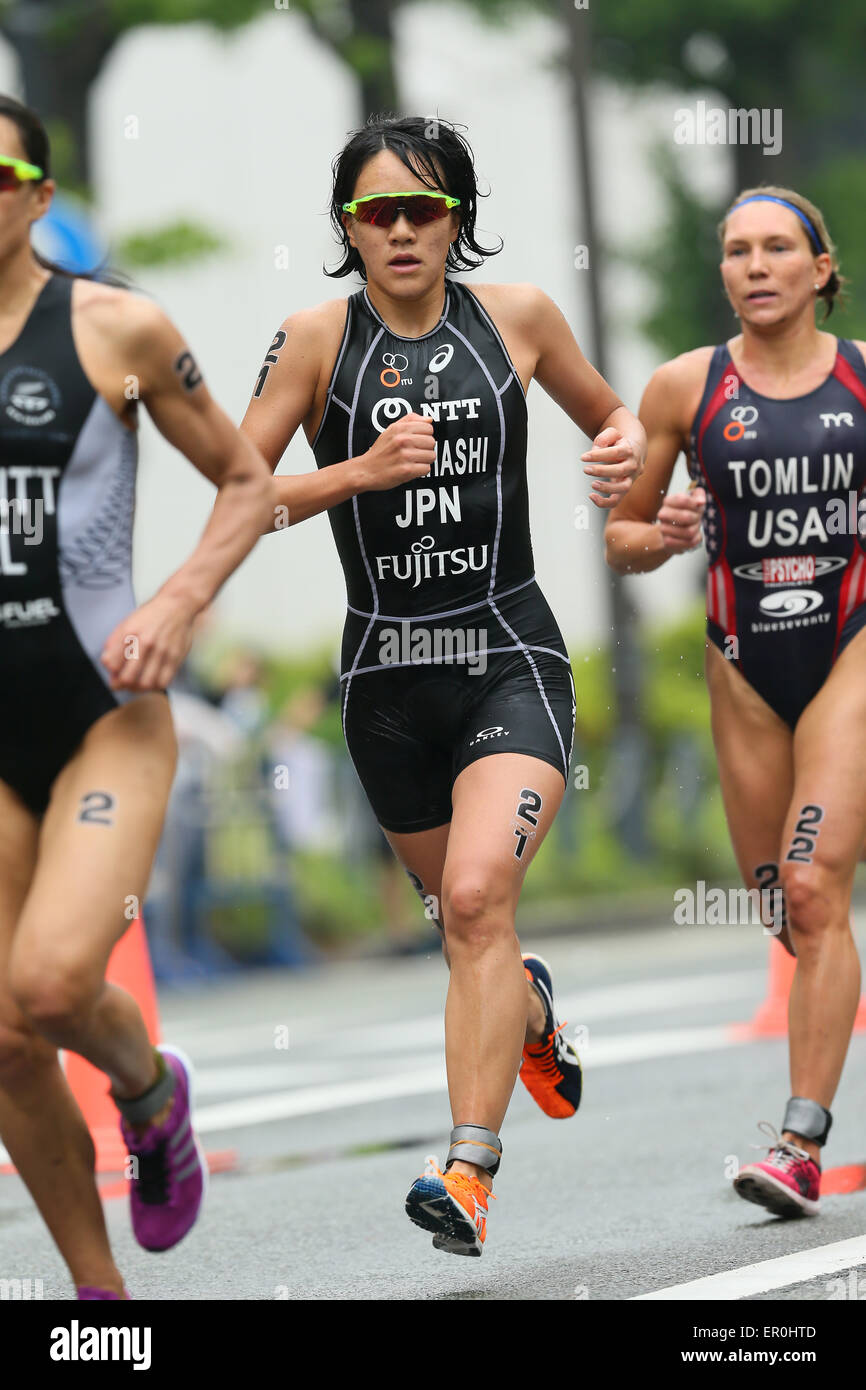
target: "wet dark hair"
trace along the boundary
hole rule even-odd
[[[363,127],[355,131],[332,165],[333,184],[329,217],[343,249],[343,259],[334,271],[323,266],[324,273],[335,279],[356,272],[366,280],[363,262],[357,250],[351,246],[342,219],[342,204],[351,201],[359,174],[367,161],[383,150],[391,150],[422,183],[460,199],[458,236],[448,249],[445,272],[475,270],[487,257],[499,253],[503,244],[489,250],[475,240],[475,220],[479,195],[471,147],[454,124],[438,117],[375,115]]]
[[[50,144],[47,133],[37,113],[22,103],[4,94],[0,94],[0,118],[5,118],[14,123],[18,129],[27,161],[43,170],[43,179],[33,181],[38,184],[52,177]],[[89,279],[112,284],[121,288],[128,288],[130,283],[126,277],[102,264],[89,271],[71,271],[47,259],[31,246],[31,252],[39,265],[55,274],[71,278]]]

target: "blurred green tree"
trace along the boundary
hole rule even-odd
[[[118,39],[128,30],[144,25],[204,23],[227,32],[263,15],[262,0],[0,0],[0,31],[15,50],[20,66],[24,100],[39,112],[52,140],[57,176],[67,189],[87,199],[91,182],[90,144],[87,120],[88,93]],[[290,9],[304,14],[315,32],[355,71],[359,82],[360,109],[367,111],[393,107],[396,101],[392,23],[398,0],[272,0],[274,10]]]
[[[618,0],[618,4],[593,7],[594,70],[614,80],[648,88],[664,85],[725,108],[782,111],[780,153],[766,156],[758,143],[731,145],[734,166],[732,196],[739,189],[763,183],[783,183],[797,188],[822,206],[851,282],[851,305],[837,331],[862,338],[866,324],[866,290],[862,231],[866,192],[866,120],[861,93],[866,16],[860,6],[815,6],[811,0],[733,0],[698,15],[692,0]],[[661,154],[661,174],[669,192],[670,216],[664,238],[640,260],[657,285],[657,302],[643,326],[666,356],[721,339],[734,331],[734,322],[719,290],[716,225],[724,207],[706,207],[684,183],[673,158],[673,123],[669,148]],[[538,0],[543,8],[551,8],[556,0]]]

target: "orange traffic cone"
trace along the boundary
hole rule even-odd
[[[76,1053],[66,1053],[65,1058],[66,1077],[91,1132],[96,1149],[96,1173],[123,1171],[128,1155],[120,1133],[118,1112],[109,1095],[109,1082],[105,1074]],[[140,917],[135,919],[113,949],[106,972],[106,980],[124,989],[133,996],[142,1012],[150,1040],[154,1045],[161,1039],[155,985],[143,922]]]
[[[731,1025],[733,1036],[743,1040],[764,1037],[786,1036],[788,1029],[788,1000],[796,968],[796,959],[789,954],[780,943],[770,940],[770,949],[767,994],[750,1021]],[[866,1031],[866,996],[861,996],[854,1026],[855,1031]]]
[[[76,1053],[63,1053],[65,1074],[93,1138],[96,1151],[96,1173],[124,1173],[127,1151],[119,1130],[119,1114],[109,1094],[109,1081],[105,1074]],[[108,981],[123,988],[134,997],[141,1010],[150,1040],[155,1045],[160,1039],[160,1029],[155,985],[145,931],[141,918],[136,918],[115,946],[109,959],[106,975]],[[209,1171],[213,1173],[229,1170],[235,1166],[238,1154],[233,1149],[206,1153]],[[122,1181],[99,1188],[104,1198],[125,1195],[128,1190],[125,1177]],[[0,1174],[14,1174],[16,1170],[12,1164],[1,1163]]]

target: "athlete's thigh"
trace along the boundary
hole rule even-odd
[[[802,713],[794,735],[794,786],[783,834],[784,864],[816,864],[833,877],[837,891],[849,893],[866,834],[866,629],[862,630],[843,651],[818,693]]]
[[[421,900],[430,921],[438,922],[440,915],[441,884],[450,827],[450,822],[430,830],[405,834],[383,831],[396,856],[406,871],[412,885]]]
[[[176,743],[167,697],[153,692],[136,698],[101,717],[89,730],[80,747],[56,778],[43,820],[36,870],[22,911],[13,954],[16,966],[85,969],[95,982],[102,978],[110,951],[134,917],[144,897],[161,830],[176,761]]]
[[[706,673],[711,703],[711,720],[724,808],[735,855],[745,887],[771,890],[780,886],[780,860],[782,840],[794,786],[793,734],[790,728],[711,642],[707,645]]]
[[[501,896],[515,908],[527,869],[541,845],[561,804],[565,789],[563,773],[549,762],[524,754],[496,752],[480,757],[462,770],[452,789],[453,813],[443,874],[443,893],[446,901],[445,926],[447,931],[447,902],[449,890],[457,883],[472,884]]]
[[[39,831],[39,821],[7,784],[0,779],[0,961],[5,962],[7,958],[22,906],[30,887],[36,865]]]
[[[15,792],[0,780],[0,1040],[5,1026],[28,1032],[24,1016],[13,1000],[8,987],[8,963],[21,910],[29,890],[35,867],[39,828],[38,820],[23,804]]]

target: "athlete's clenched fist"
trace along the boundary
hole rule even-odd
[[[428,474],[435,459],[433,420],[411,412],[387,427],[374,444],[361,458],[362,490],[386,490]]]
[[[698,548],[702,541],[702,519],[706,504],[706,491],[698,486],[691,491],[668,495],[658,513],[658,521],[665,549],[671,554],[681,553]]]
[[[584,471],[593,478],[590,500],[600,509],[611,509],[619,502],[643,470],[646,451],[645,441],[632,439],[613,426],[608,426],[597,435],[590,450],[581,455],[582,460],[589,465]]]

